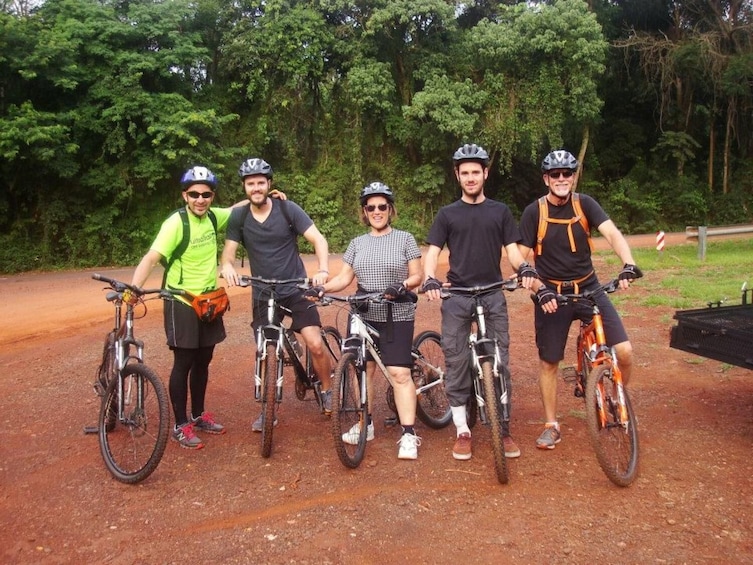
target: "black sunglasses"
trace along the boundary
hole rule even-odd
[[[210,199],[214,194],[215,193],[209,191],[205,192],[201,192],[191,191],[186,194],[193,199],[197,199],[201,197],[205,199]]]
[[[364,208],[369,213],[373,212],[377,209],[382,212],[386,211],[389,207],[389,206],[390,205],[382,203],[384,204],[374,205],[365,205]]]
[[[566,170],[568,171],[550,172],[547,173],[550,178],[554,179],[565,178],[569,178],[573,176],[574,172],[572,171]]]

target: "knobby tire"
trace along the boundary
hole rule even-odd
[[[496,396],[492,366],[492,362],[488,360],[481,363],[483,385],[484,389],[485,408],[491,431],[491,439],[494,462],[498,481],[502,484],[507,484],[509,481],[509,477],[504,448],[502,428],[500,419],[501,413],[501,408],[499,400]]]
[[[449,402],[446,396],[444,383],[432,387],[417,396],[417,415],[421,421],[429,427],[435,429],[442,429],[450,423],[452,416]],[[419,353],[421,358],[425,359],[431,366],[439,368],[446,372],[445,358],[441,345],[441,335],[434,331],[424,331],[415,338],[413,344],[413,349]],[[425,385],[436,381],[440,378],[439,374],[428,366],[422,364],[419,360],[414,360],[412,371],[412,378],[417,389]]]
[[[613,368],[607,364],[593,369],[588,378],[586,386],[586,411],[590,438],[600,466],[606,475],[614,484],[624,487],[628,486],[635,480],[638,470],[639,448],[637,421],[627,391],[623,389],[627,419],[626,426],[620,424],[617,391],[613,378]],[[598,400],[603,395],[602,399],[606,421],[603,423],[598,406]]]
[[[357,363],[358,359],[356,354],[352,352],[346,352],[341,357],[335,369],[332,384],[332,404],[331,429],[336,451],[341,462],[348,468],[355,468],[359,466],[365,454],[367,431],[367,399],[361,390],[367,387],[361,387],[362,370]],[[351,430],[355,425],[359,431],[355,444],[346,443],[343,439],[343,435]]]
[[[276,403],[276,384],[278,373],[278,363],[280,362],[277,357],[276,348],[275,344],[267,344],[266,349],[266,357],[262,366],[262,426],[261,449],[261,456],[267,458],[271,456]]]
[[[151,369],[141,363],[130,363],[122,371],[124,402],[124,412],[122,420],[118,416],[118,400],[120,379],[115,378],[109,384],[102,400],[98,426],[100,450],[107,468],[116,479],[124,483],[133,484],[144,480],[156,469],[164,453],[169,437],[170,418],[168,397],[162,382]]]

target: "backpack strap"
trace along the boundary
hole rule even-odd
[[[536,243],[536,256],[541,255],[543,240],[549,223],[563,224],[567,226],[568,236],[570,244],[571,252],[576,252],[575,242],[572,227],[574,223],[579,222],[586,233],[590,249],[593,250],[593,243],[591,239],[590,229],[587,218],[583,212],[578,193],[572,193],[571,198],[573,208],[575,215],[572,219],[557,219],[549,218],[548,213],[548,203],[545,195],[538,199],[539,213],[539,220]]]
[[[165,288],[168,273],[173,264],[184,254],[188,247],[190,242],[190,225],[188,216],[188,212],[185,206],[174,211],[173,214],[177,213],[180,215],[182,223],[182,238],[169,258],[164,258],[160,261],[164,268],[164,272],[162,282],[162,287]],[[216,236],[217,230],[217,218],[211,208],[207,211],[207,215],[211,222]],[[179,269],[181,269],[178,283],[182,285],[183,281],[182,261]]]

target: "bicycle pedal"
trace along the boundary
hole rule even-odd
[[[561,373],[563,378],[566,382],[571,382],[576,380],[578,375],[577,370],[575,366],[566,366],[561,369]]]
[[[395,426],[398,422],[398,418],[395,416],[391,416],[393,417],[385,417],[384,421],[384,425],[387,427],[391,427]]]

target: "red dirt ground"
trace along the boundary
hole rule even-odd
[[[260,439],[248,426],[257,413],[251,390],[252,357],[249,302],[244,289],[232,289],[233,308],[226,316],[228,339],[218,346],[212,366],[207,406],[230,430],[225,436],[207,436],[205,450],[187,452],[171,442],[159,467],[149,479],[134,487],[112,480],[101,460],[96,437],[82,434],[83,427],[95,423],[99,402],[91,387],[104,335],[110,327],[110,307],[89,271],[0,276],[0,295],[4,309],[0,335],[0,416],[3,431],[0,452],[0,563],[145,563],[466,563],[616,564],[753,563],[753,478],[749,470],[753,443],[753,373],[668,348],[673,311],[665,307],[645,307],[630,298],[619,305],[637,354],[637,366],[630,390],[640,423],[641,476],[627,490],[612,485],[600,470],[587,438],[583,401],[562,381],[558,407],[564,438],[554,451],[542,452],[533,446],[542,426],[530,302],[524,291],[507,295],[511,316],[511,360],[514,383],[513,433],[522,450],[522,458],[510,461],[511,483],[502,487],[495,480],[488,429],[475,427],[473,460],[462,463],[451,458],[454,429],[432,430],[418,423],[423,442],[417,462],[396,459],[398,430],[381,425],[388,411],[382,394],[376,410],[377,435],[358,470],[347,470],[335,456],[327,421],[310,401],[299,402],[288,384],[270,459],[259,456]],[[147,342],[147,362],[165,379],[172,360],[164,342],[159,301],[153,301],[146,317],[137,323],[137,334]],[[417,331],[439,328],[439,304],[420,301]],[[658,282],[649,274],[622,297],[647,297]],[[130,281],[131,269],[102,269],[107,275]],[[321,309],[325,323],[335,323],[335,308]],[[631,245],[653,245],[653,237],[631,238]],[[668,237],[666,254],[681,240]]]

